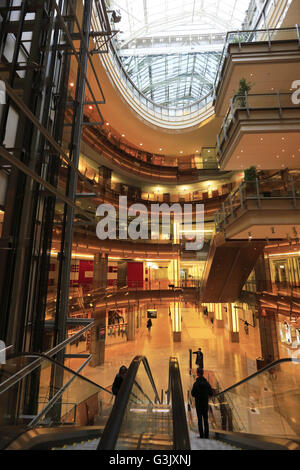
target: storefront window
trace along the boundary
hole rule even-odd
[[[281,342],[291,347],[292,348],[296,348],[300,347],[300,330],[293,325],[288,323],[289,322],[283,321],[285,322],[280,322],[279,326],[280,336]]]

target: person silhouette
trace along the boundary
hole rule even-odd
[[[209,438],[208,408],[208,403],[209,397],[213,395],[213,391],[209,383],[203,376],[203,369],[197,368],[197,378],[192,388],[191,395],[195,398],[195,402],[198,421],[198,426],[200,438]],[[203,429],[203,423],[204,425],[204,432]]]
[[[198,348],[198,350],[192,353],[195,354],[196,354],[196,358],[195,363],[200,369],[202,369],[204,368],[203,355],[201,348]]]

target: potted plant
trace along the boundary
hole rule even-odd
[[[237,92],[235,95],[235,100],[239,108],[240,107],[246,107],[246,94],[248,94],[251,89],[253,86],[254,85],[250,82],[246,82],[248,81],[244,78],[241,78],[239,82],[239,87]]]
[[[244,181],[246,186],[246,190],[249,190],[252,194],[252,192],[256,192],[256,185],[257,171],[255,166],[252,166],[247,169],[244,170]]]

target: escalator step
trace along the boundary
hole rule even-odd
[[[99,438],[95,439],[90,439],[85,441],[70,443],[72,444],[65,445],[61,447],[52,447],[51,450],[96,450],[100,440]]]

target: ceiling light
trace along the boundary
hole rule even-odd
[[[74,82],[70,82],[70,87],[74,87]]]
[[[138,144],[141,146],[144,144],[142,143]]]
[[[90,104],[88,108],[91,110],[93,109],[93,106],[91,105]]]
[[[182,152],[184,151],[180,151],[180,154],[184,153]]]
[[[107,122],[106,125],[109,126],[109,122]]]
[[[160,148],[158,149],[161,151],[164,149]]]
[[[196,153],[199,153],[199,150],[196,150]]]
[[[122,137],[125,137],[125,134],[122,134]]]

